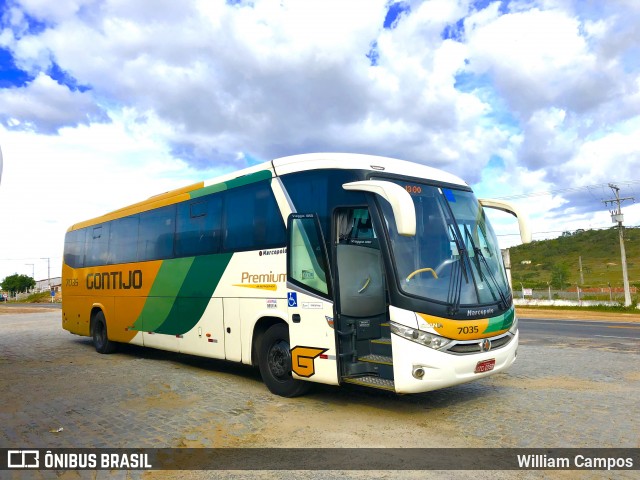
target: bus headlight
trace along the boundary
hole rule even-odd
[[[451,340],[432,333],[422,331],[391,322],[390,323],[390,329],[392,333],[416,343],[438,350],[443,348],[451,342]]]
[[[514,314],[514,318],[511,328],[510,326],[509,333],[510,333],[514,335],[517,333],[518,327],[518,319],[517,315]]]

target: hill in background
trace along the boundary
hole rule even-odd
[[[618,226],[603,230],[579,230],[574,233],[565,232],[561,237],[550,240],[536,241],[510,248],[510,254],[512,270],[512,278],[514,287],[522,283],[525,288],[547,288],[549,281],[555,288],[564,288],[578,284],[581,288],[610,286],[622,288],[623,283]],[[625,246],[629,281],[631,286],[640,287],[640,228],[625,228]],[[580,256],[584,282],[580,282]]]

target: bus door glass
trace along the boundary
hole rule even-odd
[[[287,294],[289,331],[292,366],[293,373],[302,378],[336,384],[338,383],[336,345],[334,327],[334,308],[331,277],[326,247],[317,214],[291,214],[288,219],[287,276]]]
[[[356,340],[367,340],[381,337],[381,324],[387,321],[386,295],[381,254],[378,238],[373,228],[369,210],[365,207],[337,209],[335,213],[335,245],[337,280],[337,285],[340,331],[355,330]]]

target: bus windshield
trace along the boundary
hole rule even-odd
[[[448,304],[454,315],[461,305],[472,306],[500,303],[506,308],[510,292],[497,240],[481,206],[471,191],[438,187],[412,182],[394,181],[409,192],[413,200],[416,213],[416,236],[402,236],[397,234],[391,205],[383,199],[381,203],[401,290],[410,295]]]

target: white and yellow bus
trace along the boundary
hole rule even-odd
[[[518,345],[517,319],[498,243],[482,205],[518,214],[512,206],[496,201],[477,200],[469,186],[458,177],[427,166],[389,158],[350,154],[308,154],[277,159],[225,176],[169,192],[68,228],[64,247],[62,327],[77,335],[92,336],[97,352],[110,353],[122,342],[258,366],[269,391],[282,396],[299,396],[314,382],[336,385],[346,382],[403,393],[424,392],[473,380],[507,369],[515,361]],[[525,220],[518,217],[524,242],[530,239]]]

